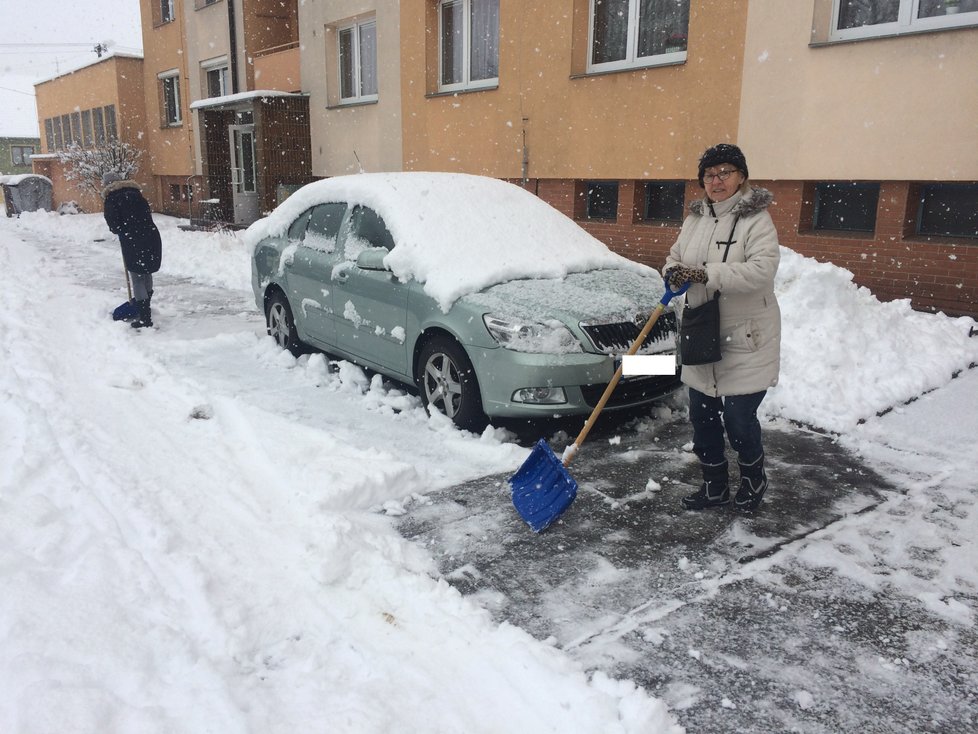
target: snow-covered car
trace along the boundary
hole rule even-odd
[[[426,408],[440,410],[461,427],[476,428],[488,417],[541,418],[590,413],[614,373],[618,356],[626,352],[665,290],[656,271],[616,254],[560,212],[518,186],[488,177],[443,173],[385,173],[335,177],[304,186],[245,233],[253,249],[252,281],[256,302],[265,315],[269,334],[296,355],[310,346],[418,388]],[[608,405],[609,410],[645,405],[679,387],[677,375],[628,377],[619,384]],[[675,353],[676,316],[667,308],[639,354]]]

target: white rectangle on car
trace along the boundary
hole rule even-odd
[[[647,376],[676,374],[676,360],[675,355],[622,355],[622,376]]]

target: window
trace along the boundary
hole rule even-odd
[[[363,206],[359,206],[354,209],[351,219],[351,235],[368,243],[373,247],[381,247],[391,250],[394,246],[394,241],[384,221],[374,210]],[[349,247],[346,253],[350,253]]]
[[[678,181],[676,182],[648,182],[646,186],[645,208],[644,217],[647,220],[682,222],[684,213],[685,195],[685,182]]]
[[[439,90],[446,91],[474,88],[496,87],[498,82],[499,22],[499,0],[441,0],[439,7]]]
[[[954,236],[961,237],[978,238],[978,183],[964,184],[940,183],[922,185],[917,220],[917,232],[922,235]]]
[[[978,0],[834,0],[833,11],[833,24],[830,36],[831,40],[846,40],[893,35],[910,32],[978,24]]]
[[[162,126],[178,126],[182,124],[179,81],[179,73],[176,69],[158,74],[161,87],[161,120]]]
[[[84,110],[81,114],[83,141],[83,145],[86,147],[91,147],[93,142],[92,110]]]
[[[303,243],[308,247],[325,252],[334,252],[337,238],[346,210],[346,204],[340,203],[326,203],[317,206],[308,212],[309,216],[308,226],[303,237]],[[293,234],[290,230],[290,239]]]
[[[169,184],[170,198],[171,202],[175,203],[182,202],[186,202],[192,199],[192,190],[190,185],[182,184]]]
[[[63,134],[61,126],[61,122],[59,117],[54,117],[52,120],[52,125],[54,142],[54,146],[52,150],[62,150],[64,146]]]
[[[30,158],[35,152],[34,146],[27,146],[11,145],[11,161],[13,166],[25,166],[31,164]]]
[[[57,148],[55,141],[54,128],[53,120],[50,117],[44,120],[46,147],[47,145],[47,152],[54,152]]]
[[[110,141],[117,139],[117,133],[115,109],[114,105],[108,105],[103,108],[104,114],[106,134],[106,139]]]
[[[880,187],[878,183],[833,182],[828,183],[816,183],[813,228],[817,230],[833,230],[857,232],[874,232]]]
[[[160,9],[160,16],[159,23],[167,23],[174,20],[174,0],[158,0]]]
[[[369,20],[340,28],[338,32],[340,101],[348,103],[370,101],[376,100],[378,95],[376,20]]]
[[[105,123],[104,119],[103,108],[100,107],[92,109],[95,138],[95,145],[103,145],[106,139],[105,134]]]
[[[206,96],[212,98],[226,96],[229,92],[229,66],[219,66],[205,69],[206,92]]]
[[[585,215],[587,219],[597,219],[616,220],[618,204],[618,182],[609,182],[589,181],[585,183],[586,193],[586,204]]]
[[[80,111],[71,113],[71,121],[73,142],[77,145],[82,146],[84,141],[81,123],[81,114]]]
[[[61,125],[64,143],[63,142],[65,148],[70,147],[73,141],[70,120],[70,116],[66,114],[61,116]]]
[[[608,71],[682,61],[686,59],[689,12],[689,0],[590,0],[589,51],[588,71]]]

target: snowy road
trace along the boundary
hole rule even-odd
[[[845,430],[815,436],[782,420],[770,430],[772,475],[781,479],[762,515],[752,522],[731,513],[678,513],[675,498],[695,480],[683,416],[664,410],[616,435],[596,435],[573,467],[583,490],[564,523],[541,537],[530,534],[510,509],[504,482],[527,454],[501,430],[471,436],[425,414],[415,397],[345,364],[333,370],[319,354],[296,360],[271,345],[248,290],[247,255],[234,237],[181,233],[163,217],[165,254],[154,303],[157,329],[138,334],[106,316],[125,295],[118,250],[98,216],[33,216],[0,222],[0,731],[21,734],[48,732],[641,732],[678,731],[677,721],[697,732],[758,731],[970,732],[978,728],[976,459],[972,446],[978,427],[977,340],[961,339],[962,322],[914,316],[912,334],[898,331],[906,313],[847,295],[844,276],[797,260],[787,270],[791,283],[814,277],[837,319],[852,321],[858,307],[863,331],[828,343],[819,340],[836,326],[805,313],[806,337],[785,345],[791,378],[770,403],[792,417],[803,414]],[[847,362],[850,337],[880,359]],[[788,326],[806,291],[795,289],[783,298]],[[939,388],[904,407],[916,386]],[[897,409],[857,424],[881,403]],[[866,347],[876,320],[881,343]],[[953,381],[945,373],[954,364],[965,371]],[[804,365],[819,366],[808,383]]]

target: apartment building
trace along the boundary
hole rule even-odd
[[[840,264],[883,299],[910,298],[916,308],[978,315],[978,145],[978,88],[972,78],[978,55],[978,2],[935,0],[812,0],[786,3],[781,0],[631,0],[522,3],[518,0],[431,0],[422,4],[403,3],[400,21],[403,168],[467,171],[520,181],[619,252],[658,267],[679,231],[686,204],[701,193],[695,181],[697,157],[706,146],[722,141],[739,143],[747,153],[752,181],[775,192],[773,211],[783,243],[806,255]]]
[[[74,145],[87,148],[112,140],[119,140],[142,152],[141,169],[136,180],[149,191],[153,191],[154,182],[148,171],[149,152],[144,144],[145,110],[143,90],[143,59],[139,55],[111,53],[83,67],[35,85],[36,104],[42,137],[41,152],[32,159],[34,172],[48,177],[53,183],[52,197],[56,205],[73,200],[85,211],[101,211],[102,203],[97,193],[67,178],[64,164],[60,162],[58,153]]]
[[[297,0],[141,0],[146,86],[156,92],[146,96],[147,118],[153,122],[149,137],[155,177],[161,194],[156,210],[194,218],[206,216],[246,225],[273,208],[289,191],[311,180],[308,97],[301,93],[298,34]]]

